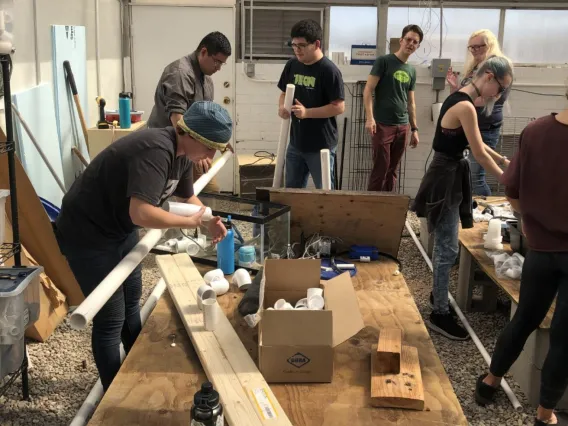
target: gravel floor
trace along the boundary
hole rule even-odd
[[[4,397],[0,398],[0,426],[20,426],[36,424],[47,425],[67,425],[73,417],[87,395],[97,378],[90,347],[90,330],[81,332],[73,331],[66,321],[56,331],[46,344],[30,343],[28,347],[32,366],[30,374],[31,402],[20,401],[20,380],[16,382]],[[485,409],[476,405],[472,394],[477,376],[486,370],[487,366],[472,341],[452,342],[432,332],[432,339],[470,424],[475,426],[504,425],[532,425],[533,409],[527,408],[527,413],[516,413],[505,395],[501,392],[495,404]],[[431,287],[431,273],[405,229],[399,254],[403,265],[403,273],[422,315],[426,317],[430,311],[428,300]],[[495,314],[479,313],[467,314],[468,320],[490,353],[492,353],[497,335],[507,322],[509,309],[506,296],[500,295],[500,308]],[[160,277],[152,254],[143,262],[144,270],[143,275],[144,283],[143,300]],[[523,405],[528,407],[526,399],[515,382],[509,378],[509,383]],[[415,232],[419,232],[419,223],[410,213],[409,220]],[[457,266],[452,273],[452,292],[456,292]]]

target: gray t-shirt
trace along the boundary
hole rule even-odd
[[[203,74],[199,66],[197,55],[195,52],[171,63],[164,70],[157,86],[154,99],[155,104],[148,120],[148,127],[155,128],[160,128],[171,126],[170,115],[174,113],[184,114],[194,101],[212,101],[214,96],[214,87],[212,78]]]
[[[130,197],[135,197],[156,206],[161,206],[167,198],[173,195],[183,198],[190,198],[193,194],[192,164],[186,156],[176,156],[177,145],[174,127],[159,129],[147,129],[134,132],[116,141],[96,156],[86,169],[75,181],[63,199],[61,211],[56,222],[58,232],[65,242],[73,246],[102,247],[110,242],[122,240],[138,228],[132,223],[129,212]]]

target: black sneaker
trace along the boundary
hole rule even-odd
[[[484,375],[479,376],[476,383],[475,392],[475,400],[479,405],[484,406],[488,404],[492,404],[494,401],[494,396],[498,389],[484,383],[483,381],[487,374],[482,374]]]
[[[455,310],[452,305],[448,302],[448,309],[454,318],[457,318],[458,316]],[[433,311],[434,307],[434,303],[433,294],[431,291],[429,299],[430,307]]]
[[[426,324],[429,328],[441,334],[450,339],[455,340],[467,340],[469,336],[468,332],[458,324],[455,318],[449,313],[443,314],[432,312],[429,319]]]

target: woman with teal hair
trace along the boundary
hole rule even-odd
[[[484,144],[478,126],[478,115],[474,103],[477,100],[484,103],[484,114],[491,115],[495,104],[502,95],[512,85],[513,73],[511,63],[507,58],[494,56],[489,58],[481,64],[469,84],[449,96],[442,105],[433,143],[434,157],[422,182],[412,206],[418,216],[427,218],[429,232],[434,234],[433,267],[433,291],[431,295],[433,310],[427,323],[428,327],[453,340],[464,340],[468,338],[468,334],[458,323],[450,311],[448,303],[448,294],[450,271],[455,262],[458,252],[458,235],[460,218],[463,228],[473,227],[472,202],[472,192],[469,162],[467,158],[471,152],[476,161],[490,173],[498,178],[503,173],[499,165],[504,166],[508,165],[508,160]]]

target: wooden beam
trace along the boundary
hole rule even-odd
[[[418,410],[424,410],[424,391],[418,354],[418,350],[414,347],[408,346],[402,346],[401,355],[400,374],[383,374],[377,371],[377,357],[371,356],[371,405],[376,407],[391,408],[398,408]],[[377,348],[374,344],[373,348],[375,352]]]
[[[278,426],[291,426],[290,422],[268,385],[252,360],[226,316],[222,314],[214,332],[204,330],[202,311],[198,309],[195,298],[196,291],[204,282],[202,277],[187,254],[172,255],[157,256],[157,263],[166,282],[171,296],[208,377],[220,393],[228,423],[232,426],[246,425],[257,426],[273,425]]]
[[[375,354],[377,363],[376,364],[376,371],[385,374],[399,374],[400,372],[402,336],[402,330],[394,328],[396,329],[381,329],[380,332],[377,351]]]

